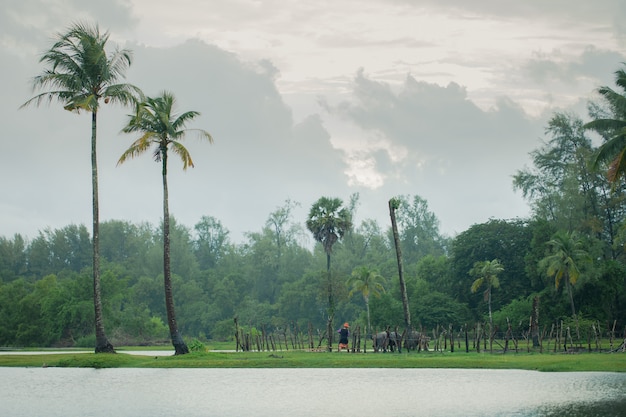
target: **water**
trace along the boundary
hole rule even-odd
[[[0,416],[7,417],[37,416],[58,417],[218,416],[222,417],[267,416],[325,416],[336,415],[352,417],[377,416],[485,416],[603,416],[626,417],[626,374],[601,372],[549,373],[515,370],[398,369],[129,369],[29,368],[0,368]]]

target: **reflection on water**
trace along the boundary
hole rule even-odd
[[[621,417],[626,415],[626,398],[612,400],[600,401],[593,403],[579,403],[564,405],[553,407],[548,407],[538,410],[537,416],[548,417],[561,417],[565,416],[570,417]]]
[[[602,416],[626,417],[626,373],[544,373],[514,370],[396,369],[128,369],[0,368],[0,416],[94,417],[159,416],[325,416],[329,415],[362,416]]]

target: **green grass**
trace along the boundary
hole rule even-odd
[[[500,354],[459,352],[455,353],[414,352],[408,353],[372,353],[362,354],[295,351],[291,350],[272,352],[194,352],[187,355],[175,356],[153,356],[147,355],[78,353],[22,355],[0,355],[0,367],[79,367],[102,368],[467,368],[490,369],[517,369],[553,372],[590,371],[626,372],[626,353],[581,353],[577,354],[547,353],[514,353]]]

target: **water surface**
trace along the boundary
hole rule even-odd
[[[221,416],[225,417],[260,416],[409,416],[605,416],[626,417],[626,374],[599,372],[546,373],[518,370],[398,369],[133,369],[29,368],[0,368],[0,416],[97,417]]]

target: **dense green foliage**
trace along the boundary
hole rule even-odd
[[[326,254],[320,243],[311,249],[301,243],[304,225],[291,218],[292,201],[268,215],[268,223],[258,232],[250,232],[243,244],[233,244],[220,220],[205,215],[192,229],[171,220],[172,278],[180,331],[188,337],[203,340],[233,340],[235,316],[242,326],[270,331],[288,328],[306,329],[310,323],[318,335],[324,332],[327,318],[327,294]],[[540,295],[540,326],[549,328],[552,323],[571,316],[569,298],[537,264],[547,255],[544,238],[541,251],[536,248],[541,237],[552,237],[543,221],[493,220],[471,227],[453,239],[445,239],[434,228],[434,234],[421,236],[420,240],[433,240],[437,249],[407,264],[407,290],[415,327],[429,331],[437,326],[458,328],[487,318],[488,305],[481,293],[472,294],[471,287],[476,278],[469,273],[474,264],[496,256],[506,269],[498,275],[500,286],[491,290],[494,328],[504,329],[509,318],[519,339],[527,329],[532,297]],[[61,229],[41,231],[32,241],[16,234],[13,238],[0,238],[0,346],[90,346],[93,341],[93,317],[89,254],[91,242],[84,226],[69,225]],[[133,224],[122,221],[107,221],[100,226],[103,263],[102,285],[105,320],[117,345],[163,342],[168,340],[162,276],[162,236],[160,228],[149,224]],[[355,290],[353,272],[363,267],[377,271],[377,283],[384,289],[368,299],[373,330],[402,325],[403,315],[392,243],[380,225],[368,219],[346,234],[343,240],[334,244],[332,282],[337,320],[364,327],[368,320],[362,290]],[[621,258],[608,258],[583,266],[577,282],[572,288],[579,317],[607,329],[617,319],[617,331],[623,327],[625,318],[624,266]],[[587,245],[597,252],[604,242],[590,238]],[[408,203],[399,208],[407,216],[416,216]],[[407,244],[407,260],[415,255]],[[444,242],[450,253],[440,252]],[[412,239],[405,229],[402,239]]]

